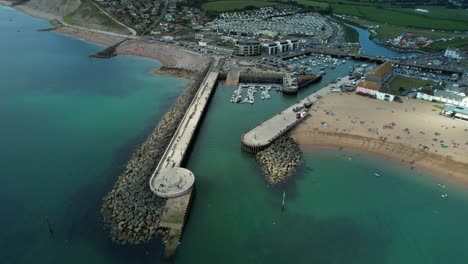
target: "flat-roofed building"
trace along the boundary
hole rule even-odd
[[[260,42],[256,40],[238,40],[236,43],[234,50],[234,54],[240,56],[255,56],[260,54],[261,52],[260,46]]]
[[[441,112],[442,115],[449,117],[458,118],[463,120],[468,121],[468,108],[460,106],[451,105],[447,104]]]
[[[293,39],[291,40],[287,40],[290,47],[290,50],[297,50],[299,47],[299,41],[297,39]]]
[[[276,43],[279,49],[279,52],[286,52],[290,50],[290,46],[287,40],[279,40],[281,41],[276,41]]]
[[[268,41],[270,42],[263,43],[262,46],[263,51],[269,55],[271,55],[278,54],[279,48],[276,42],[272,41]]]
[[[291,40],[270,41],[262,44],[263,51],[268,54],[271,55],[289,51],[296,50],[299,48],[299,40],[295,39]]]

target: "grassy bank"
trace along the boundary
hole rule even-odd
[[[403,90],[406,90],[414,88],[418,88],[424,86],[426,86],[436,84],[432,81],[419,79],[401,76],[396,76],[393,80],[390,85],[390,89],[396,94],[400,94]]]
[[[430,12],[425,13],[415,11],[416,8],[405,8],[380,5],[366,5],[332,4],[333,13],[351,15],[382,24],[386,24],[405,27],[421,28],[425,29],[456,30],[468,30],[468,12],[463,9],[450,9],[442,7],[420,7]]]
[[[244,9],[248,7],[257,7],[257,8],[269,6],[274,6],[279,4],[275,2],[269,2],[261,0],[246,1],[244,0],[239,1],[233,0],[229,0],[227,1],[215,1],[209,2],[202,4],[202,8],[207,11],[215,11],[219,12],[228,11],[240,10]]]
[[[436,42],[431,45],[430,49],[435,50],[442,50],[448,47],[464,47],[468,46],[468,37],[464,37],[466,38],[460,38],[448,41],[440,41]]]
[[[129,34],[129,31],[124,27],[120,25],[113,20],[105,14],[100,11],[90,0],[84,0],[81,4],[77,10],[63,17],[63,20],[68,24],[82,27],[95,29],[100,30],[113,32],[123,34]]]
[[[385,24],[380,24],[376,22],[363,19],[359,18],[355,18],[347,17],[345,20],[351,24],[358,24],[363,25],[374,26],[379,25],[379,27],[374,29],[377,34],[375,37],[377,39],[384,42],[390,39],[394,38],[398,36],[404,32],[413,32],[416,37],[425,37],[434,40],[442,38],[460,37],[464,34],[450,32],[434,31],[427,29],[423,29],[411,28],[400,26],[391,25]],[[442,45],[438,45],[438,48],[442,48]],[[447,42],[446,44],[448,45],[452,44]]]
[[[344,34],[344,38],[346,42],[349,42],[354,43],[359,42],[359,33],[354,29],[348,26],[342,25],[343,26]]]

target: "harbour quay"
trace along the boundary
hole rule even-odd
[[[203,117],[204,112],[217,82],[218,72],[214,62],[200,86],[170,142],[151,177],[149,184],[151,191],[156,195],[167,199],[158,228],[168,231],[164,249],[164,257],[169,258],[174,257],[181,238],[191,202],[193,198],[195,180],[195,176],[190,170],[181,167],[184,160],[187,154],[199,124]]]
[[[345,76],[335,83],[331,83],[314,93],[313,93],[275,115],[241,136],[241,148],[248,152],[254,154],[263,150],[269,146],[277,139],[288,132],[303,120],[309,116],[309,113],[304,108],[305,105],[310,105],[324,96],[332,92],[332,87],[338,86],[349,81],[349,76]]]

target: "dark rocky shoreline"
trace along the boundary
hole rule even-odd
[[[260,165],[268,183],[274,185],[284,181],[290,176],[303,161],[302,152],[298,144],[290,136],[283,136],[278,139],[266,149],[257,153],[256,156],[257,161]]]
[[[156,69],[155,68],[155,73],[163,75],[170,75],[192,79],[196,76],[197,72],[196,72],[193,70],[182,68],[174,66],[162,66]]]
[[[191,85],[185,90],[184,90],[170,110],[163,116],[154,130],[148,138],[136,151],[128,162],[123,173],[118,178],[112,189],[103,199],[101,211],[105,225],[109,229],[111,238],[115,242],[121,244],[138,244],[151,240],[159,231],[159,222],[166,200],[157,196],[150,191],[149,184],[149,180],[158,163],[171,139],[211,65],[213,61],[209,61],[202,72],[197,73]]]

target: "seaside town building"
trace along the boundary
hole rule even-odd
[[[381,87],[378,83],[370,81],[359,81],[357,84],[356,93],[371,95],[380,100],[393,101],[395,97],[395,96],[390,94],[379,92],[379,90]]]
[[[448,117],[457,118],[467,121],[468,121],[468,108],[466,107],[450,105],[451,104],[446,104],[441,112],[441,114]]]
[[[459,49],[455,48],[447,48],[444,53],[444,56],[448,58],[460,60],[462,59],[462,57],[459,51]]]
[[[296,50],[299,48],[299,41],[295,39],[291,40],[287,39],[289,40],[271,41],[268,42],[260,44],[262,45],[262,49],[266,54],[271,55]]]
[[[417,93],[416,98],[421,99],[428,101],[434,101],[453,105],[463,107],[468,107],[468,98],[465,94],[447,90],[434,90],[433,95],[431,95],[420,92]]]
[[[261,50],[260,47],[260,42],[256,40],[238,40],[236,43],[234,50],[234,54],[240,56],[253,56],[260,55]]]
[[[389,62],[385,62],[377,67],[373,69],[372,69],[370,73],[366,75],[365,80],[368,81],[375,82],[381,85],[389,80],[390,80],[393,75],[393,67],[391,63]]]

